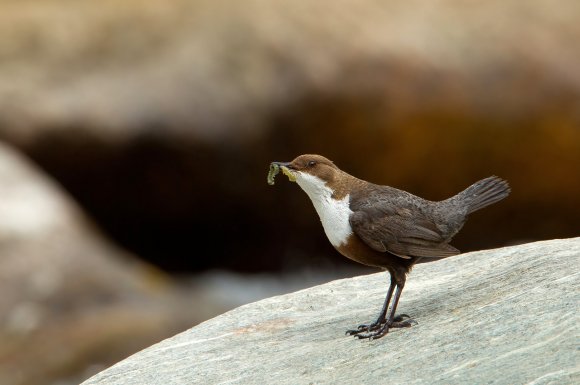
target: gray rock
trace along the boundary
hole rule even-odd
[[[271,298],[243,306],[219,316],[140,352],[87,380],[83,385],[108,384],[202,384],[229,383],[258,384],[380,384],[579,384],[578,326],[580,238],[539,242],[465,254],[437,262],[417,266],[411,275],[399,306],[399,312],[411,314],[419,324],[411,328],[394,330],[380,340],[362,341],[344,335],[345,330],[373,318],[380,307],[387,288],[387,274],[383,273],[336,281],[290,294]]]

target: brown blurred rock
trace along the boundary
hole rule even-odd
[[[192,291],[182,292],[161,272],[140,262],[103,239],[79,209],[56,184],[30,165],[29,161],[4,144],[0,145],[0,281],[0,384],[51,384],[55,379],[70,378],[73,383],[99,368],[87,365],[106,365],[153,342],[220,312],[225,308],[206,303]]]
[[[271,257],[282,253],[295,256],[306,250],[332,255],[307,202],[293,199],[284,186],[269,190],[263,182],[268,162],[312,151],[323,153],[354,174],[368,180],[393,185],[432,199],[446,198],[475,180],[496,173],[509,180],[515,190],[504,209],[472,218],[456,242],[464,251],[522,240],[575,236],[580,225],[580,179],[575,177],[580,166],[580,2],[563,0],[556,5],[541,0],[469,2],[417,0],[409,2],[357,0],[334,1],[230,0],[153,0],[145,2],[37,0],[22,2],[2,0],[0,16],[0,136],[20,147],[60,181],[118,241],[169,269],[200,269],[217,264],[238,269],[276,269],[287,263]],[[191,239],[212,239],[215,234],[228,234],[229,243],[218,240],[192,257]],[[179,256],[167,264],[166,252]],[[282,201],[287,209],[273,211]],[[282,234],[296,234],[290,241]]]
[[[427,0],[409,2],[356,0],[330,2],[253,0],[242,3],[228,0],[156,0],[145,2],[107,0],[76,2],[53,0],[17,2],[0,0],[0,107],[3,135],[24,142],[38,138],[41,133],[86,130],[107,141],[124,140],[158,125],[197,139],[247,139],[269,126],[269,115],[314,92],[344,92],[355,96],[375,89],[376,102],[400,114],[419,107],[460,109],[465,113],[515,114],[553,102],[554,96],[580,92],[580,51],[578,47],[580,6],[576,0],[560,0],[557,7],[540,0],[526,1],[510,0],[459,4],[452,0],[434,3]]]

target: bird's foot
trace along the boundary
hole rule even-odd
[[[366,324],[360,325],[355,329],[346,330],[346,334],[349,335],[354,336],[360,339],[376,339],[381,337],[388,333],[389,328],[393,327],[394,328],[410,327],[417,324],[417,322],[410,318],[410,316],[406,314],[402,314],[397,316],[393,319],[393,322],[389,325],[384,321],[381,322],[378,320],[370,324]]]
[[[389,330],[389,326],[387,323],[383,323],[381,326],[371,331],[362,331],[362,329],[359,333],[353,334],[353,336],[358,338],[359,339],[366,339],[371,340],[380,338],[387,334]]]
[[[363,324],[358,326],[357,329],[350,329],[345,332],[347,333],[345,334],[354,336],[359,334],[376,330],[382,327],[385,323],[385,321],[379,322],[380,321],[376,321],[370,324]]]

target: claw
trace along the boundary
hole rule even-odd
[[[388,333],[389,329],[385,324],[381,329],[375,332],[366,334],[357,334],[356,337],[360,339],[367,339],[372,340],[377,339],[382,337]]]
[[[360,339],[367,339],[371,340],[380,338],[387,334],[390,328],[406,328],[418,324],[415,320],[411,319],[409,315],[405,314],[400,314],[393,319],[393,322],[389,324],[385,323],[379,323],[375,322],[370,324],[363,324],[358,326],[357,329],[348,329],[345,334],[356,337]]]
[[[346,331],[347,336],[348,335],[357,335],[360,333],[367,332],[371,332],[381,327],[385,323],[380,323],[374,322],[370,324],[364,324],[358,325],[356,330],[354,329],[350,329]]]

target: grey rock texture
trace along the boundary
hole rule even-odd
[[[344,335],[344,331],[364,321],[372,320],[381,305],[387,286],[386,272],[337,281],[286,295],[274,297],[237,308],[140,352],[87,380],[83,385],[140,384],[381,384],[571,384],[580,382],[579,327],[580,238],[546,241],[464,254],[437,262],[417,266],[411,274],[399,308],[400,312],[412,315],[419,324],[411,328],[394,330],[384,338],[372,341],[360,341]]]

